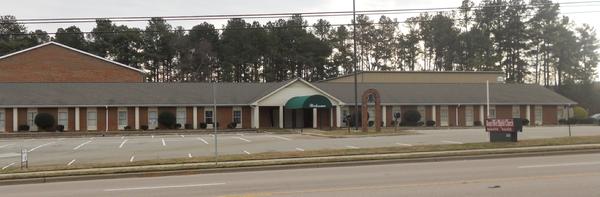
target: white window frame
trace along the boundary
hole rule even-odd
[[[519,105],[513,105],[512,108],[512,118],[521,118],[521,114],[520,107]]]
[[[149,130],[153,130],[157,128],[158,126],[158,109],[156,108],[148,108],[148,128]],[[154,115],[151,114],[155,113],[154,114]]]
[[[488,118],[491,119],[495,119],[497,114],[496,115],[497,110],[496,112],[496,106],[494,105],[490,105],[489,108],[489,114]]]
[[[425,121],[426,117],[426,110],[425,106],[419,105],[421,106],[417,106],[417,110],[420,114],[421,115],[421,119],[418,121],[425,123],[426,119]]]
[[[187,122],[187,109],[184,107],[178,107],[176,110],[176,123],[181,125],[180,129],[185,129],[185,125]]]
[[[445,105],[440,107],[440,126],[449,126],[449,107]]]
[[[395,123],[399,125],[402,121],[402,115],[401,106],[392,106],[392,121],[396,120],[395,119],[394,115],[397,113],[400,113],[400,118],[398,118],[398,123]],[[394,126],[396,126],[395,124]]]
[[[535,125],[543,125],[543,106],[539,105],[535,105],[534,109],[535,119]]]
[[[6,112],[4,108],[0,108],[0,132],[4,132],[6,131],[5,126],[6,128]]]
[[[69,122],[69,116],[68,109],[64,108],[60,108],[58,109],[57,118],[57,125],[63,125],[65,131],[69,130],[68,126]],[[61,118],[61,114],[65,114],[65,115],[64,119]],[[66,122],[61,122],[64,121]],[[63,123],[65,124],[62,124]]]
[[[350,115],[351,111],[350,113],[350,107],[346,106],[343,106],[341,109],[341,117],[339,118],[343,121],[340,121],[341,127],[347,127],[349,125],[345,120],[346,116]],[[294,121],[296,120],[291,120]]]
[[[236,127],[237,128],[242,128],[243,120],[243,112],[241,107],[233,107],[232,112],[232,122],[235,122],[236,117],[234,116],[236,116],[236,112],[239,112],[239,122],[237,122]]]
[[[204,108],[204,123],[207,125],[207,129],[209,129],[213,128],[213,124],[217,121],[214,120],[214,112],[213,107],[208,107]],[[211,116],[212,124],[209,124],[209,121],[206,120],[208,120],[207,116],[207,112],[211,112]]]
[[[472,106],[466,106],[465,109],[465,118],[466,126],[474,126],[474,107]]]
[[[125,127],[128,126],[128,112],[127,108],[118,108],[117,115],[118,120],[117,118],[118,129],[120,130],[124,130]],[[125,124],[120,124],[123,122],[121,122],[123,119]],[[120,116],[123,114],[121,113],[124,113],[124,117]]]
[[[36,131],[38,130],[37,126],[36,126],[34,121],[36,116],[37,116],[38,112],[39,111],[35,108],[28,108],[27,111],[27,125],[29,125],[30,129],[30,131]]]
[[[86,126],[88,131],[94,131],[98,130],[98,113],[96,108],[87,108],[86,111]],[[90,116],[91,113],[93,113],[95,117],[94,119],[91,119]],[[93,125],[89,123],[94,123]]]

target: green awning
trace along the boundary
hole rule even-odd
[[[294,109],[313,108],[329,108],[333,107],[329,99],[321,95],[313,95],[311,96],[302,96],[294,97],[287,101],[285,108],[290,109]]]

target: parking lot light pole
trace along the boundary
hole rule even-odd
[[[215,165],[218,165],[218,146],[217,129],[218,131],[217,124],[217,113],[216,94],[216,85],[215,80],[214,79],[212,83],[212,87],[213,107],[213,118],[212,123],[213,121],[214,141],[214,149]]]

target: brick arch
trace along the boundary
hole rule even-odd
[[[382,116],[381,101],[381,100],[379,92],[375,89],[369,89],[365,91],[364,91],[362,95],[362,107],[361,105],[362,113],[362,131],[367,133],[368,129],[368,99],[369,95],[373,95],[375,100],[375,108],[374,112],[375,118],[375,128],[378,133],[381,129]]]

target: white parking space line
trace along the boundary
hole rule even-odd
[[[129,162],[133,162],[135,158],[135,156],[131,156],[130,160],[129,161]]]
[[[124,139],[125,137],[126,136],[122,136],[121,139]]]
[[[93,142],[91,141],[87,141],[73,148],[73,150],[76,150],[86,145],[87,144]]]
[[[46,143],[33,148],[28,151],[28,152],[32,152],[35,151],[35,150],[45,146],[50,145],[55,143],[57,142],[48,142],[50,143]]]
[[[463,142],[453,141],[444,140],[440,142],[446,143],[455,144],[465,144]]]
[[[357,149],[360,147],[352,146],[346,146],[346,148],[353,149]]]
[[[233,137],[235,138],[243,141],[250,142],[252,141],[241,137]]]
[[[185,136],[184,135],[180,135],[180,137],[185,138]]]
[[[188,158],[192,158],[192,154],[190,153],[188,153]]]
[[[151,138],[154,139],[154,135],[151,135]]]
[[[2,166],[2,170],[4,170],[12,166],[13,165],[15,165],[15,162],[11,163],[3,167]]]
[[[96,138],[94,137],[90,137],[90,140],[94,140]]]
[[[407,147],[414,146],[412,144],[400,143],[396,143],[397,145],[402,146],[409,146]]]
[[[286,137],[271,135],[268,136],[271,137],[280,139],[288,141],[292,141],[292,139]]]
[[[14,144],[8,144],[0,146],[0,148],[4,148],[12,145]]]
[[[202,141],[203,143],[208,144],[209,144],[207,141],[200,137],[197,138],[197,139]]]
[[[76,160],[77,159],[74,159],[70,161],[67,165],[68,166],[72,165]]]
[[[251,154],[251,153],[245,150],[243,152],[249,155]]]
[[[162,144],[162,146],[166,146],[166,144],[164,138],[161,138]]]
[[[126,139],[123,141],[122,142],[119,146],[119,148],[122,148],[124,145],[128,140],[129,139]]]
[[[301,151],[306,151],[304,149],[300,148],[296,148],[296,150]]]
[[[600,162],[578,162],[576,163],[568,163],[550,164],[536,165],[522,166],[518,166],[518,168],[536,168],[553,167],[559,167],[572,166],[576,166],[595,165],[600,165]]]
[[[185,185],[181,185],[161,186],[144,187],[128,188],[123,188],[107,189],[102,190],[106,192],[121,191],[142,190],[160,189],[179,188],[196,187],[215,186],[221,185],[225,185],[227,183],[209,183],[207,184],[203,184]]]
[[[236,135],[243,136],[245,135],[243,133],[239,133]]]

